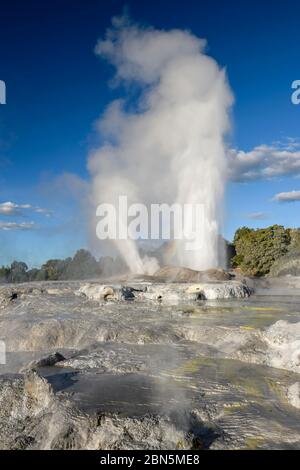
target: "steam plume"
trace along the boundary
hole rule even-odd
[[[119,195],[128,195],[128,203],[141,202],[146,204],[153,203],[204,204],[204,216],[201,245],[204,249],[189,252],[182,241],[177,240],[175,244],[174,263],[196,269],[205,269],[219,265],[218,243],[222,202],[226,176],[226,151],[223,138],[229,128],[228,110],[233,100],[226,78],[225,71],[220,69],[215,61],[204,53],[206,43],[189,32],[175,29],[168,31],[144,28],[131,24],[125,17],[113,19],[112,27],[108,30],[104,39],[98,41],[95,53],[116,67],[115,84],[125,84],[129,99],[114,100],[98,122],[103,144],[89,156],[89,167],[92,177],[92,199],[95,203],[110,202],[117,206]],[[116,241],[119,250],[131,271],[139,273],[147,271],[147,267],[140,257],[135,241]],[[131,97],[135,96],[134,111]]]

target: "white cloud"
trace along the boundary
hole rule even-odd
[[[294,139],[289,138],[285,143],[277,142],[270,145],[260,145],[247,152],[240,150],[230,149],[228,153],[229,163],[229,176],[231,180],[241,182],[262,179],[269,179],[281,176],[295,176],[300,177],[300,154],[299,143]]]
[[[288,192],[283,192],[279,193],[274,196],[273,200],[279,202],[291,202],[300,201],[300,190],[297,191],[295,190]]]
[[[262,212],[255,212],[246,214],[247,219],[258,220],[263,220],[269,217],[268,216],[266,213]]]
[[[1,203],[0,204],[0,214],[3,215],[21,215],[22,213],[22,209],[30,209],[32,206],[28,204],[17,204],[10,201],[5,202]]]
[[[29,204],[19,204],[9,201],[1,203],[0,204],[0,215],[15,216],[19,216],[24,215],[24,209],[26,210],[30,210],[37,213],[43,213],[47,215],[50,215],[50,211],[46,209],[38,207],[35,207]]]
[[[38,227],[36,225],[34,222],[23,222],[19,223],[15,222],[0,222],[0,230],[6,231],[19,230],[32,230]]]
[[[34,212],[38,213],[43,214],[47,217],[50,217],[53,213],[53,212],[48,210],[48,209],[37,207],[35,209],[34,207]]]

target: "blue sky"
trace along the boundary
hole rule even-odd
[[[37,265],[51,257],[62,257],[70,255],[79,247],[87,245],[86,226],[79,199],[88,176],[86,166],[88,153],[95,140],[93,124],[111,100],[122,95],[122,90],[109,88],[108,83],[112,76],[112,68],[95,56],[94,49],[97,39],[103,35],[113,16],[120,14],[126,3],[133,21],[163,29],[179,28],[191,30],[193,34],[208,39],[207,53],[226,69],[235,100],[232,117],[233,126],[229,141],[230,147],[247,154],[238,156],[242,162],[227,190],[224,233],[229,240],[238,226],[245,225],[256,227],[279,223],[288,226],[300,226],[299,201],[285,203],[272,200],[276,194],[300,189],[300,155],[297,141],[299,137],[300,107],[291,103],[291,83],[300,77],[300,30],[299,25],[300,3],[288,0],[274,3],[257,1],[191,1],[116,1],[77,0],[28,1],[2,0],[0,8],[1,19],[0,42],[0,79],[7,83],[7,105],[0,105],[0,203],[11,201],[16,206],[0,210],[0,264],[9,263],[14,259],[23,259],[31,265]],[[10,225],[10,230],[2,230],[8,223],[17,225]],[[32,221],[35,225],[34,230],[29,226]]]

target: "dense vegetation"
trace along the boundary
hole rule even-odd
[[[274,225],[266,228],[253,230],[247,227],[243,227],[237,230],[235,234],[233,243],[235,248],[236,254],[232,259],[232,266],[239,269],[245,274],[256,276],[262,276],[268,274],[272,269],[274,263],[279,263],[279,260],[283,260],[293,252],[295,256],[300,256],[300,230],[286,228],[280,225]]]

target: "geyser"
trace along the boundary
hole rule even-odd
[[[194,222],[193,217],[185,221],[185,236],[174,241],[173,260],[175,264],[198,270],[220,266],[220,256],[218,245],[222,212],[222,202],[226,179],[227,166],[224,138],[229,128],[228,112],[233,100],[227,81],[225,71],[219,68],[216,62],[204,53],[206,42],[187,31],[179,30],[162,31],[151,28],[142,28],[129,22],[127,18],[113,18],[112,26],[107,32],[105,38],[98,41],[95,53],[116,67],[114,85],[123,86],[127,98],[113,100],[98,122],[98,127],[101,137],[101,145],[89,155],[89,169],[92,176],[91,200],[95,207],[104,202],[118,207],[119,196],[126,195],[130,204],[139,203],[149,204],[154,203],[203,205],[202,229],[198,235],[198,249],[186,250],[186,239],[192,239]],[[140,258],[136,240],[117,240],[113,241],[132,272],[137,273],[149,272],[148,262]],[[126,225],[127,214],[118,213],[119,223]],[[151,262],[152,270],[155,263]]]

